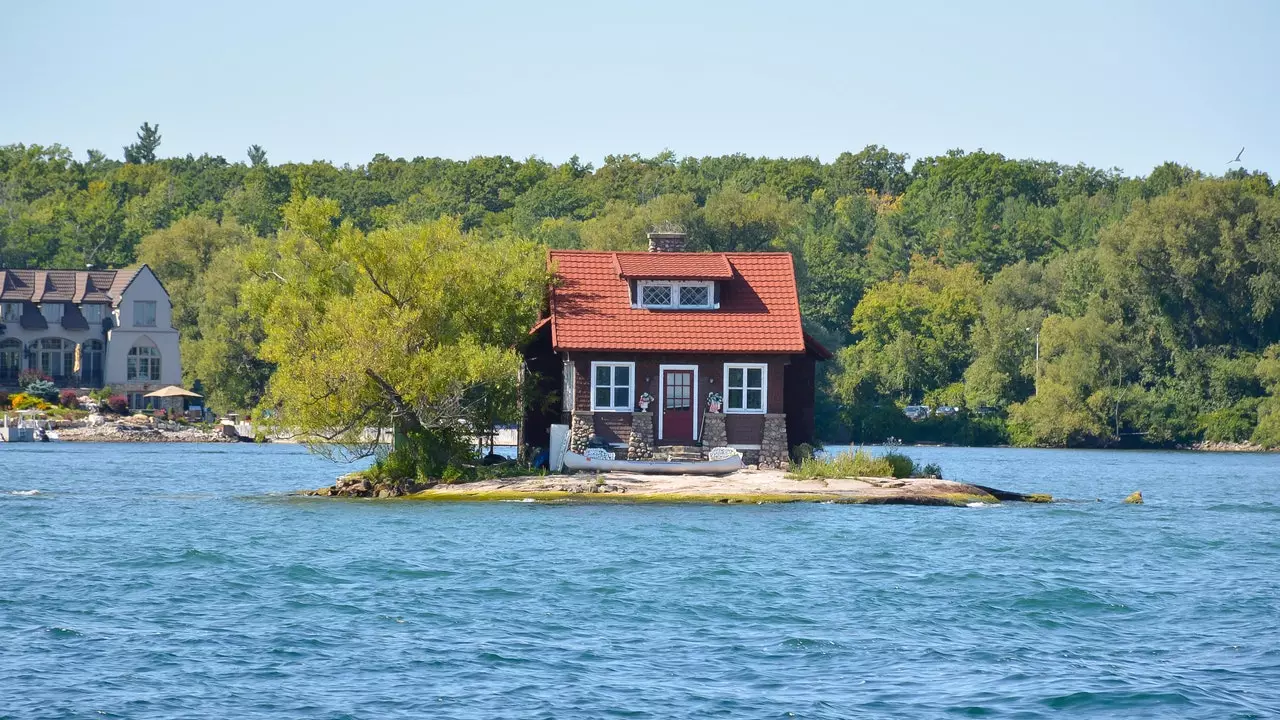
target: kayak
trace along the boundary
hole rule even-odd
[[[715,475],[731,473],[744,468],[740,455],[718,460],[698,461],[667,461],[596,459],[572,452],[565,452],[563,461],[565,469],[581,471],[616,471],[652,474],[684,474]]]

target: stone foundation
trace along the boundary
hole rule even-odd
[[[721,413],[705,413],[702,418],[703,422],[701,440],[703,447],[708,448],[724,447],[728,445],[725,421],[725,415]]]
[[[766,414],[758,464],[761,469],[789,469],[789,458],[788,439],[786,427],[786,414]]]
[[[574,412],[572,418],[568,437],[569,451],[580,454],[584,452],[591,437],[594,432],[594,417],[592,412]]]
[[[654,441],[655,434],[654,429],[654,417],[652,412],[633,412],[632,417],[631,431],[626,456],[628,460],[648,459],[653,457]]]

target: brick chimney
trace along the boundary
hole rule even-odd
[[[686,244],[686,234],[682,231],[656,231],[647,233],[649,244],[648,248],[649,252],[684,252]]]

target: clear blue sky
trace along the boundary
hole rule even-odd
[[[117,158],[143,120],[161,124],[164,156],[207,152],[242,161],[247,145],[262,144],[273,162],[321,159],[358,165],[380,152],[396,157],[498,154],[562,161],[575,153],[593,163],[612,153],[811,155],[827,160],[874,142],[917,158],[959,147],[1146,173],[1168,159],[1219,175],[1243,145],[1245,165],[1280,178],[1280,2],[1080,2],[938,3],[770,2],[383,2],[19,2],[4,10],[0,33],[0,143],[62,143],[81,156],[91,147]]]

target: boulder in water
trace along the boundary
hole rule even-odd
[[[1124,499],[1123,502],[1126,504],[1143,504],[1143,499],[1141,491],[1136,491]]]

